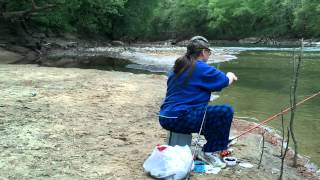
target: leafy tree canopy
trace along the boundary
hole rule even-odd
[[[320,37],[320,5],[319,0],[178,0],[79,0],[0,0],[0,17],[6,13],[23,11],[37,7],[45,7],[49,3],[55,6],[51,9],[47,9],[28,14],[28,16],[23,18],[28,24],[42,31],[60,31],[67,32],[100,34],[113,39],[135,40],[139,39],[158,40],[170,38],[182,39],[198,34],[204,35],[211,39],[238,39],[251,36],[270,37],[300,37],[313,38]]]

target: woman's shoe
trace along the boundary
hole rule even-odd
[[[222,168],[222,169],[226,167],[226,163],[225,163],[221,160],[219,155],[216,153],[206,153],[202,151],[199,151],[197,155],[198,159],[199,159],[205,162],[214,167],[218,167]]]

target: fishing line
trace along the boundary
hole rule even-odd
[[[229,139],[229,143],[230,142],[234,140],[237,139],[242,136],[261,126],[272,120],[273,120],[277,117],[290,111],[294,108],[293,107],[292,105],[291,107],[289,107],[282,111],[266,119],[257,125],[243,132],[237,136],[231,139]],[[320,91],[304,99],[297,103],[296,103],[295,107],[296,107],[315,97],[319,95],[320,95]]]
[[[195,154],[197,151],[198,146],[200,138],[201,132],[203,128],[204,122],[205,124],[205,120],[208,104],[205,108],[204,116],[203,117],[199,132],[198,131],[197,137],[195,143],[195,147],[192,154],[192,159],[191,163],[189,167],[188,173],[186,179],[188,179],[190,175],[192,167],[193,161],[194,163],[195,155]]]

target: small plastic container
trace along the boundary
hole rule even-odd
[[[235,166],[237,163],[237,158],[235,157],[227,156],[229,157],[224,157],[223,159],[227,166]]]

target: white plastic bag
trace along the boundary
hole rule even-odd
[[[189,146],[177,146],[177,145],[173,147],[168,145],[157,145],[148,159],[144,162],[143,166],[145,171],[149,173],[150,173],[150,175],[156,178],[175,180],[181,179],[185,177],[190,169],[190,164],[193,168],[192,159],[192,154],[190,149]]]

